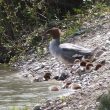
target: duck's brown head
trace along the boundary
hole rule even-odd
[[[53,39],[57,39],[60,38],[60,37],[62,33],[60,29],[55,27],[52,28],[46,31],[46,34],[50,34],[51,35]]]

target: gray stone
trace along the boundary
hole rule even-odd
[[[41,107],[42,106],[36,106],[32,109],[35,110],[42,110]]]

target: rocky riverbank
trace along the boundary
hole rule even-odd
[[[107,92],[109,88],[110,82],[109,77],[110,79],[110,15],[108,14],[106,15],[99,17],[101,18],[96,19],[91,22],[84,23],[83,27],[82,28],[87,30],[82,35],[74,37],[72,36],[69,40],[68,38],[68,42],[79,44],[86,47],[91,48],[99,47],[99,51],[94,62],[92,62],[93,66],[90,70],[82,71],[83,70],[78,71],[74,70],[74,66],[73,64],[73,69],[71,68],[66,68],[65,65],[58,61],[48,54],[48,55],[39,61],[34,57],[34,53],[33,56],[32,54],[29,60],[21,65],[22,71],[23,71],[21,75],[22,76],[26,78],[28,78],[33,82],[39,81],[49,80],[57,80],[74,83],[78,85],[80,85],[80,89],[70,88],[75,90],[75,91],[72,95],[59,98],[55,100],[50,100],[46,101],[46,103],[40,106],[36,106],[33,110],[68,110],[96,110],[99,104],[97,100],[97,98],[105,92]],[[95,69],[97,65],[102,63],[102,64],[99,69]],[[46,75],[48,76],[47,80],[46,79],[45,76]],[[47,74],[49,74],[51,75],[47,75]],[[69,87],[65,88],[68,89],[68,88]]]

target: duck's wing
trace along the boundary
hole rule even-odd
[[[91,49],[86,48],[78,45],[76,45],[69,43],[63,43],[65,44],[60,44],[60,46],[59,46],[62,51],[62,55],[63,54],[66,56],[75,57],[78,56],[76,57],[80,56],[79,57],[85,56],[91,54],[93,50]]]

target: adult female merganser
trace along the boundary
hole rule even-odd
[[[50,34],[52,36],[52,40],[50,42],[49,46],[49,50],[52,55],[53,56],[59,60],[60,60],[65,63],[68,64],[72,64],[75,60],[76,59],[82,59],[83,57],[85,58],[89,58],[93,56],[96,49],[90,49],[77,45],[70,43],[66,43],[60,44],[60,42],[61,30],[59,28],[53,27],[54,28],[50,29],[46,32],[46,34]]]

